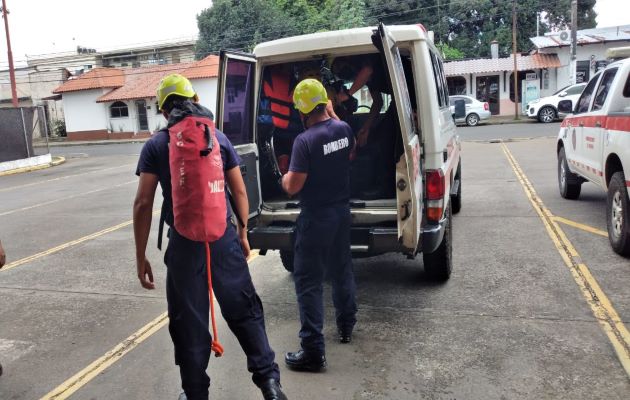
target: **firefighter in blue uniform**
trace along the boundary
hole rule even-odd
[[[349,179],[350,154],[355,144],[352,128],[344,122],[331,118],[326,111],[328,100],[326,90],[320,82],[314,79],[305,79],[295,87],[293,98],[296,108],[300,111],[306,130],[296,138],[293,147],[289,171],[282,179],[283,189],[290,195],[299,194],[301,211],[297,221],[294,266],[294,278],[301,323],[301,349],[296,352],[290,352],[285,355],[286,366],[296,370],[317,371],[326,368],[325,343],[322,332],[324,319],[323,300],[323,283],[325,272],[332,282],[332,294],[340,343],[349,343],[356,320],[355,286],[351,255],[350,242],[351,215],[349,205],[350,192]]]
[[[206,372],[210,356],[209,303],[205,250],[204,244],[186,239],[173,228],[173,221],[168,142],[168,129],[162,129],[143,146],[136,173],[140,177],[133,213],[138,278],[145,289],[154,289],[152,268],[145,254],[151,224],[153,203],[158,182],[163,192],[162,218],[169,226],[169,242],[164,258],[167,269],[166,288],[169,320],[169,330],[175,349],[175,363],[179,365],[183,391],[179,399],[208,399],[210,379]],[[246,260],[249,253],[246,225],[236,229],[231,222],[231,212],[228,206],[228,224],[224,235],[211,245],[212,277],[214,292],[228,326],[238,339],[247,357],[247,366],[254,382],[262,392],[264,399],[287,399],[280,386],[279,369],[266,335],[262,305],[253,285]],[[173,73],[161,80],[157,91],[158,105],[171,126],[186,115],[199,115],[212,118],[211,112],[197,103],[198,98],[187,78]],[[219,143],[226,182],[234,197],[235,211],[245,225],[249,207],[244,183],[239,168],[240,158],[225,135],[216,129],[216,136]]]

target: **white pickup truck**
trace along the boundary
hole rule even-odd
[[[558,109],[562,112],[572,113],[565,118],[560,129],[557,142],[558,170],[558,182],[561,196],[568,199],[578,199],[583,181],[590,181],[607,191],[607,229],[610,242],[614,251],[626,257],[630,257],[630,201],[628,194],[630,180],[630,58],[626,58],[611,63],[591,79],[574,106],[570,100],[560,101]],[[630,48],[612,49],[608,56],[617,55],[630,56]]]

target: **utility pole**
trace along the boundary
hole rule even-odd
[[[12,53],[11,49],[9,32],[8,17],[8,12],[6,6],[6,0],[2,0],[2,12],[4,20],[6,34],[7,48],[8,56],[9,70],[11,85],[12,99],[12,103],[13,107],[18,108],[18,100],[16,86],[15,73],[14,69]]]
[[[577,0],[572,0],[571,3],[571,61],[570,65],[571,71],[571,84],[575,84],[577,79],[576,61],[577,39]]]
[[[518,104],[518,99],[520,95],[518,92],[518,83],[517,56],[517,35],[516,26],[517,22],[516,7],[516,0],[513,0],[512,18],[513,54],[514,65],[513,74],[514,101],[514,119],[519,121]]]

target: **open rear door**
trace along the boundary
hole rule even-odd
[[[378,29],[378,34],[380,38],[389,76],[391,81],[393,96],[401,129],[402,141],[404,145],[404,155],[397,160],[396,169],[397,204],[398,210],[397,214],[398,236],[403,246],[414,254],[419,247],[423,206],[423,194],[420,139],[417,133],[402,62],[399,50],[392,36],[385,25],[380,23]]]
[[[243,161],[240,166],[246,187],[249,200],[249,214],[250,218],[258,216],[261,206],[261,196],[258,161],[258,151],[254,135],[254,107],[256,80],[256,61],[254,56],[250,54],[221,51],[220,55],[219,76],[217,87],[217,107],[216,126],[229,138]]]

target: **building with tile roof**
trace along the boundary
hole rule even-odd
[[[123,138],[146,136],[151,132],[165,126],[166,122],[157,108],[155,93],[157,85],[164,76],[173,73],[179,73],[190,79],[203,104],[214,111],[215,107],[219,60],[218,56],[209,56],[200,61],[134,68],[97,68],[68,81],[53,90],[53,93],[62,96],[65,112],[66,128],[69,140],[81,140]]]
[[[537,97],[548,96],[573,83],[587,81],[600,69],[606,66],[606,50],[610,48],[630,45],[630,25],[582,30],[577,32],[578,41],[576,65],[572,67],[570,57],[570,32],[565,31],[548,33],[530,39],[536,48],[531,54],[524,55],[516,54],[518,76],[516,97],[514,93],[513,81],[514,57],[498,57],[498,45],[495,41],[491,46],[491,58],[446,62],[444,68],[451,95],[467,95],[489,103],[492,113],[496,115],[514,115],[514,99],[519,101],[524,88],[533,89],[530,93],[536,93]],[[576,71],[574,77],[572,71]]]

